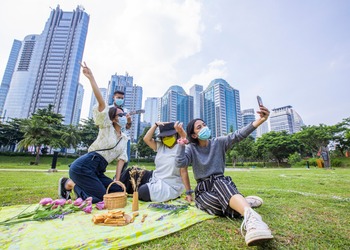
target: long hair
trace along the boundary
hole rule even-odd
[[[194,134],[194,128],[195,122],[199,120],[205,122],[202,119],[198,118],[191,120],[188,124],[186,130],[187,134],[187,138],[188,137],[190,142],[193,143],[198,144],[199,142],[198,138],[194,138],[193,139],[192,134]]]
[[[111,121],[113,121],[113,120],[117,114],[117,111],[119,108],[122,112],[124,110],[118,107],[113,106],[109,108],[109,110],[108,114]]]

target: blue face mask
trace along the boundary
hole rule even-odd
[[[118,123],[117,123],[122,129],[125,128],[125,127],[127,123],[127,119],[124,115],[123,117],[119,117],[118,119]]]
[[[206,140],[210,138],[211,134],[211,130],[206,126],[204,127],[199,131],[198,135],[198,139],[202,140]]]
[[[122,106],[124,103],[124,99],[115,99],[115,101],[114,101],[117,106]]]

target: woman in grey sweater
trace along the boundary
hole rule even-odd
[[[227,216],[231,218],[245,216],[241,228],[242,236],[244,228],[246,231],[245,239],[247,246],[256,245],[263,241],[268,240],[273,238],[270,230],[267,225],[263,222],[261,216],[252,209],[246,200],[239,192],[229,176],[224,176],[225,164],[225,154],[227,150],[231,149],[234,143],[237,143],[247,137],[260,125],[267,120],[270,112],[266,107],[260,106],[258,113],[260,117],[250,124],[228,135],[210,139],[211,132],[202,119],[195,119],[190,121],[185,132],[181,125],[177,123],[174,126],[178,133],[181,137],[178,142],[182,146],[178,148],[176,160],[176,166],[180,167],[192,165],[195,180],[197,181],[197,185],[195,189],[195,201],[198,208],[212,214],[220,216]],[[186,136],[188,136],[190,143],[188,144]]]

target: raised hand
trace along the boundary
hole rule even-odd
[[[260,118],[262,121],[266,121],[268,119],[270,112],[265,106],[259,106],[260,110],[256,112],[259,114]]]
[[[86,62],[84,62],[84,66],[81,62],[80,65],[82,67],[83,71],[82,71],[85,76],[89,79],[92,79],[93,77],[93,75],[91,69],[87,66]]]
[[[178,121],[176,123],[175,121],[174,128],[178,134],[179,134],[180,138],[186,138],[187,135],[186,132],[183,127],[183,123]]]

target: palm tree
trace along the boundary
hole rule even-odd
[[[39,162],[40,154],[40,147],[42,146],[61,147],[65,144],[61,138],[63,132],[63,128],[62,124],[64,116],[55,113],[52,111],[53,107],[50,103],[47,109],[38,109],[37,112],[32,114],[32,116],[24,121],[21,130],[24,134],[24,139],[19,142],[19,148],[26,148],[29,146],[34,145],[36,149],[36,157],[35,162],[36,166]]]
[[[73,147],[75,150],[80,141],[81,141],[81,137],[77,128],[77,127],[71,124],[66,126],[65,125],[64,131],[62,137],[62,139],[65,143],[67,148]],[[67,154],[67,149],[65,153]]]

